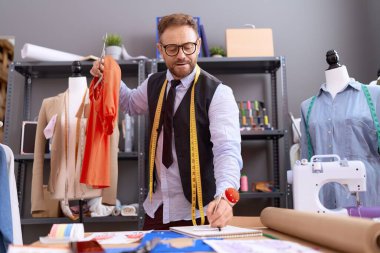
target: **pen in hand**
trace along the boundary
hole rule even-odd
[[[220,194],[217,199],[217,201],[213,211],[213,213],[214,215],[218,207],[222,197],[222,194]],[[221,231],[221,227],[218,227],[218,230]]]

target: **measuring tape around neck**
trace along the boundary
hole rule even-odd
[[[195,110],[195,87],[199,77],[200,73],[200,69],[198,65],[196,67],[196,72],[191,92],[190,113],[190,150],[191,170],[191,174],[192,212],[192,217],[193,225],[197,225],[196,222],[196,217],[195,213],[196,209],[196,202],[198,198],[198,205],[201,217],[201,224],[203,225],[205,220],[203,207],[202,192],[200,173],[199,157],[197,135],[196,123]],[[149,198],[152,202],[153,186],[153,173],[156,150],[157,141],[158,135],[158,131],[164,96],[167,86],[168,80],[166,79],[161,89],[156,109],[152,128],[151,133],[150,143],[149,178]]]
[[[377,138],[378,148],[378,152],[380,155],[380,125],[376,112],[375,106],[373,102],[369,91],[367,86],[366,85],[362,85],[362,89],[366,98],[367,103],[370,110],[371,116],[373,120],[375,128],[376,128]]]

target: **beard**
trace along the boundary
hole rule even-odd
[[[195,67],[195,63],[190,60],[186,59],[188,60],[181,61],[177,61],[169,65],[170,64],[166,64],[167,67],[171,73],[175,78],[176,79],[181,79],[187,76],[193,71]]]

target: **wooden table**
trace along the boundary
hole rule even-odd
[[[263,231],[263,233],[271,235],[279,239],[284,240],[295,242],[300,244],[304,246],[307,246],[320,251],[322,252],[331,253],[335,253],[340,252],[332,249],[330,249],[324,246],[318,245],[314,243],[303,240],[299,238],[293,237],[289,235],[278,232],[264,227],[260,220],[260,217],[248,217],[236,216],[238,217],[233,217],[233,218],[229,224],[230,225],[232,225],[245,228],[254,228],[259,229]],[[262,237],[246,238],[250,240],[255,239],[262,239],[266,238],[267,240],[267,237],[266,237],[260,236]]]
[[[235,216],[228,225],[231,225],[246,228],[250,228],[259,229],[263,231],[263,233],[271,235],[279,239],[284,240],[295,242],[305,246],[307,246],[322,252],[330,253],[334,253],[339,252],[320,245],[319,245],[294,237],[264,227],[260,220],[260,217],[251,217]],[[176,247],[184,247],[192,245],[192,238],[179,238],[170,240],[172,245]],[[33,246],[46,247],[68,247],[68,244],[42,244],[38,241],[32,244]],[[138,243],[133,243],[126,245],[107,245],[106,248],[111,248],[134,247],[138,245]],[[252,237],[240,238],[246,240],[250,240],[267,239],[269,238],[262,236],[257,237]]]

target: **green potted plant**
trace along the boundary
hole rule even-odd
[[[213,46],[215,47],[211,47],[210,50],[210,55],[213,57],[222,57],[226,56],[225,51],[222,47],[218,46]]]
[[[119,60],[121,56],[122,50],[122,39],[120,35],[116,34],[109,34],[106,39],[105,42],[106,50],[105,48],[106,55],[111,55],[115,60]]]

